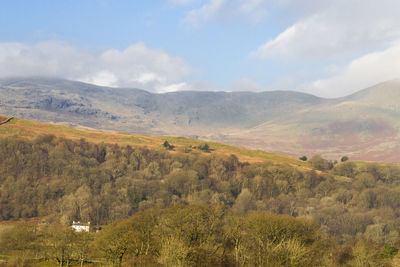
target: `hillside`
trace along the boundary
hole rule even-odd
[[[159,137],[96,131],[36,122],[15,118],[0,126],[0,255],[10,263],[14,258],[40,266],[61,264],[65,261],[77,265],[80,259],[92,264],[109,263],[145,266],[166,265],[177,262],[182,266],[203,262],[203,266],[268,266],[272,261],[274,266],[353,266],[362,260],[372,266],[398,266],[400,237],[399,231],[400,164],[346,161],[336,164],[315,156],[306,162],[290,157],[208,142],[209,149],[204,149],[205,141],[176,137]],[[91,222],[91,226],[105,228],[96,234],[81,235],[72,231],[69,226],[74,221]]]
[[[75,128],[54,124],[50,124],[14,118],[9,122],[0,126],[0,138],[11,137],[15,137],[31,139],[44,135],[52,135],[73,140],[78,140],[83,139],[97,144],[101,143],[114,144],[125,146],[128,145],[146,147],[152,149],[161,149],[165,140],[175,146],[175,151],[184,151],[192,147],[196,147],[207,142],[198,139],[193,139],[182,137],[160,136],[151,136],[127,134],[122,133],[98,131]],[[310,168],[308,164],[298,159],[283,155],[256,150],[252,150],[213,142],[208,142],[213,154],[229,156],[234,153],[241,160],[251,162],[264,162],[266,161],[278,164],[285,163],[306,169]],[[0,122],[5,121],[6,117],[0,115]]]
[[[276,120],[272,120],[253,128],[237,134],[238,139],[245,135],[252,136],[255,142],[260,142],[259,147],[275,147],[273,151],[278,150],[283,151],[287,154],[300,154],[303,150],[304,154],[318,153],[330,158],[334,158],[341,154],[346,154],[355,159],[378,161],[398,162],[398,156],[400,152],[399,141],[399,125],[400,111],[397,103],[400,98],[400,81],[389,81],[340,99],[333,99],[323,103]],[[273,141],[278,142],[277,146]]]
[[[208,140],[295,156],[322,154],[325,158],[335,159],[348,154],[352,159],[397,162],[400,149],[398,139],[400,126],[399,121],[400,81],[391,81],[377,85],[346,97],[335,99],[324,99],[302,93],[286,91],[277,91],[257,93],[249,92],[180,92],[156,94],[137,89],[115,88],[101,87],[84,83],[57,79],[31,78],[0,79],[0,114],[45,122],[50,122],[72,126],[138,134],[155,135],[183,136]]]

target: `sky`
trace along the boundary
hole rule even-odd
[[[0,5],[0,77],[33,76],[50,76],[82,81],[104,86],[138,88],[158,93],[183,90],[263,91],[278,90],[294,90],[329,98],[344,96],[384,81],[400,78],[400,1],[395,0],[173,0],[14,0],[1,0]]]

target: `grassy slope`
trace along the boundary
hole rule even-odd
[[[198,146],[206,141],[197,140],[181,137],[152,136],[136,135],[120,133],[95,131],[68,127],[60,125],[42,123],[14,118],[11,122],[0,126],[0,137],[7,137],[17,136],[27,138],[33,138],[36,136],[44,134],[52,134],[59,137],[64,137],[70,139],[79,139],[83,138],[90,142],[99,143],[103,142],[106,143],[137,146],[137,145],[146,146],[150,148],[161,148],[164,141],[166,140],[171,144],[175,146],[177,151],[183,150],[188,148]],[[228,155],[235,154],[241,161],[255,162],[270,161],[277,164],[286,163],[304,169],[309,169],[309,164],[298,159],[282,155],[270,153],[258,150],[250,150],[238,147],[212,142],[207,142],[212,150],[211,153]],[[3,116],[0,121],[3,121]]]

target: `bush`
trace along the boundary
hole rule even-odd
[[[205,152],[210,152],[210,149],[208,144],[206,143],[199,145],[198,148],[199,149]]]
[[[298,158],[303,161],[307,161],[308,158],[305,156],[301,156],[303,157]]]
[[[341,162],[344,162],[349,160],[349,157],[348,156],[344,156],[341,158]]]
[[[169,150],[173,150],[174,148],[174,146],[168,143],[170,142],[166,141],[163,143],[163,147]]]

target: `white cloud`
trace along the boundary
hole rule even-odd
[[[32,45],[28,45],[20,43],[0,43],[0,76],[4,77],[11,76],[30,76],[34,75],[41,76],[57,76],[61,74],[66,77],[74,76],[74,74],[84,72],[86,67],[93,62],[93,56],[83,51],[79,51],[73,47],[59,42],[43,42]]]
[[[171,84],[164,87],[159,90],[160,93],[173,92],[186,90],[190,88],[190,87],[187,83],[183,82],[180,83],[172,84]]]
[[[306,71],[309,80],[313,81],[301,85],[296,89],[326,97],[336,97],[346,95],[384,81],[400,77],[400,21],[398,17],[398,10],[400,10],[400,2],[396,0],[382,0],[378,2],[374,0],[340,0],[330,1],[308,0],[301,1],[281,0],[282,12],[296,21],[275,37],[258,47],[251,55],[256,58],[263,59],[267,62],[278,62],[284,66],[289,64],[293,68]],[[293,80],[306,80],[298,75],[304,75],[291,72],[283,75],[292,76]]]
[[[135,87],[155,91],[163,91],[170,86],[175,86],[181,83],[183,78],[189,73],[189,68],[182,58],[169,56],[165,51],[148,48],[144,43],[137,43],[130,46],[124,50],[110,49],[96,54],[76,48],[67,44],[59,42],[50,41],[30,45],[19,43],[0,43],[0,77],[19,76],[53,76],[93,83],[106,86],[127,87]]]
[[[107,71],[100,71],[96,73],[91,75],[85,76],[81,78],[77,78],[77,80],[88,83],[103,86],[117,87],[119,86],[118,81],[118,79],[114,73]]]
[[[326,97],[334,97],[347,95],[381,82],[400,78],[400,43],[398,43],[393,45],[389,48],[382,51],[370,53],[352,61],[340,71],[336,74],[329,78],[317,80],[311,83],[306,84],[300,87],[301,90],[305,91]]]
[[[185,18],[183,22],[187,24],[190,24],[196,27],[197,27],[209,20],[215,18],[220,12],[224,7],[227,1],[225,0],[210,0],[209,2],[201,6],[200,8],[189,11]]]
[[[198,27],[202,25],[211,20],[222,18],[230,18],[245,17],[255,22],[257,22],[267,13],[268,5],[271,1],[265,0],[209,0],[204,2],[201,6],[193,9],[188,12],[185,17],[183,21],[185,24],[193,26]]]
[[[381,49],[387,46],[400,37],[400,21],[398,18],[398,11],[400,8],[400,2],[396,0],[383,0],[378,3],[373,0],[338,0],[330,2],[324,2],[326,5],[318,5],[314,12],[306,15],[298,20],[275,38],[266,42],[253,52],[253,55],[260,58],[273,58],[281,60],[310,60],[314,59],[323,60],[333,60],[339,57],[350,57],[356,53],[365,52],[370,52],[376,49]],[[287,12],[294,12],[295,1],[287,1],[285,8]],[[308,6],[316,4],[315,1],[307,1],[303,3],[306,10]]]

